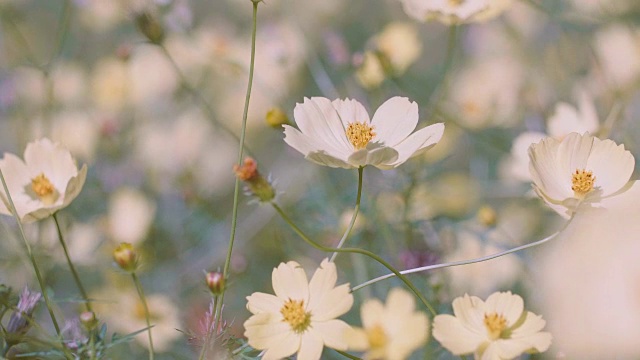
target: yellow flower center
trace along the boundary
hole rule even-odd
[[[297,300],[288,299],[284,304],[280,311],[283,316],[283,320],[289,324],[294,332],[298,333],[302,333],[307,330],[310,325],[311,321],[311,313],[305,311],[304,304],[304,300]]]
[[[499,338],[504,330],[506,329],[506,320],[503,316],[496,313],[489,314],[485,314],[484,319],[484,324],[488,331],[489,336],[491,340],[495,340]]]
[[[56,201],[59,196],[58,192],[48,178],[42,173],[31,180],[31,189],[40,200],[46,205],[51,205]]]
[[[456,7],[462,4],[465,0],[448,0],[448,2],[449,6],[454,7]]]
[[[593,175],[592,171],[588,171],[584,169],[581,170],[577,169],[572,175],[572,189],[577,197],[584,197],[588,193],[594,189],[594,183],[596,178]]]
[[[367,145],[376,135],[373,127],[364,122],[360,123],[356,122],[354,123],[349,123],[349,124],[346,130],[346,135],[348,139],[357,151],[358,150],[365,148]]]
[[[383,328],[378,323],[371,328],[367,330],[367,336],[371,349],[379,349],[384,348],[387,342],[387,336],[385,333]]]

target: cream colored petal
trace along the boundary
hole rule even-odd
[[[542,352],[547,350],[551,343],[551,335],[545,332],[535,333],[524,338],[512,339],[498,339],[493,344],[495,351],[501,359],[512,359],[528,351],[535,351]]]
[[[398,151],[398,158],[391,163],[385,163],[390,166],[396,167],[402,164],[412,157],[420,155],[438,143],[442,137],[444,130],[444,124],[438,123],[439,124],[434,124],[421,129],[408,137],[395,146],[394,149]]]
[[[251,313],[256,314],[262,312],[268,312],[274,314],[279,314],[284,304],[284,300],[276,296],[269,294],[257,292],[247,296],[247,308]]]
[[[334,107],[328,99],[319,97],[315,97],[310,99],[306,98],[302,104],[298,103],[294,109],[294,117],[300,131],[304,134],[317,140],[318,144],[322,144],[321,149],[325,149],[331,153],[341,153],[352,150],[352,146],[348,141],[342,124]]]
[[[586,168],[588,159],[592,150],[595,138],[587,133],[583,135],[576,133],[571,133],[563,139],[558,148],[558,156],[557,154],[559,176],[563,176],[565,187],[566,185],[570,191],[571,185],[571,176],[577,169],[581,170]]]
[[[474,352],[483,342],[487,341],[487,338],[475,331],[470,330],[469,325],[464,323],[459,319],[453,316],[444,314],[446,315],[437,315],[434,319],[432,336],[444,347],[455,355],[460,355]]]
[[[347,335],[351,328],[347,323],[341,320],[328,320],[330,321],[314,322],[312,324],[312,328],[322,339],[325,346],[338,350],[345,351],[348,347]]]
[[[354,301],[353,296],[350,292],[349,284],[343,284],[329,291],[317,294],[311,294],[313,297],[313,304],[310,303],[309,309],[312,314],[312,320],[317,321],[324,321],[336,318],[348,312],[352,306]]]
[[[370,124],[370,119],[368,113],[361,103],[356,100],[350,99],[337,99],[332,102],[333,107],[335,108],[342,123],[343,127],[343,133],[344,133],[349,124],[357,122],[362,123]]]
[[[569,219],[573,214],[575,209],[566,207],[563,202],[559,202],[549,197],[539,188],[535,185],[533,185],[534,190],[543,201],[553,210],[564,218]]]
[[[383,164],[392,163],[396,161],[398,154],[395,149],[387,147],[381,147],[373,148],[369,147],[355,152],[348,157],[348,162],[355,167],[370,165],[382,168]]]
[[[362,323],[365,329],[371,328],[378,324],[382,324],[385,311],[385,309],[382,302],[377,299],[373,298],[365,301],[361,306],[360,310]]]
[[[315,331],[311,329],[302,335],[300,347],[297,358],[299,360],[319,360],[321,357],[324,345],[323,341],[320,335]]]
[[[571,172],[565,167],[561,168],[559,164],[559,152],[560,142],[552,138],[545,138],[536,144],[532,144],[529,149],[530,169],[532,180],[539,190],[545,194],[554,201],[559,202],[574,195],[571,189]]]
[[[417,349],[424,345],[428,337],[429,332],[427,315],[420,312],[413,312],[411,313],[405,313],[400,321],[405,325],[401,327],[394,333],[389,333],[391,340],[387,350],[387,358],[390,360],[397,360],[404,359]]]
[[[308,154],[305,158],[308,160],[320,165],[327,166],[335,168],[341,168],[350,169],[355,167],[355,166],[339,158],[330,155],[324,151],[313,152]]]
[[[601,188],[602,192],[602,196],[607,196],[616,192],[628,183],[634,170],[635,162],[634,156],[630,152],[625,149],[623,144],[619,145],[610,140],[602,140],[595,138],[592,150],[586,165],[586,169],[592,171],[595,178],[595,186]]]
[[[369,342],[367,334],[365,330],[361,328],[353,328],[349,327],[346,331],[344,335],[345,341],[347,342],[349,350],[358,351],[366,351],[369,347]]]
[[[494,313],[503,315],[506,321],[508,326],[513,326],[520,318],[524,310],[524,301],[519,295],[508,292],[497,292],[490,295],[485,302],[485,313],[489,314]]]
[[[272,344],[263,355],[262,360],[273,360],[282,359],[292,355],[298,351],[301,347],[301,336],[290,332],[281,341],[273,342]]]
[[[389,147],[394,147],[410,135],[416,127],[419,119],[418,105],[414,102],[410,102],[406,97],[393,97],[381,105],[375,113],[371,122],[376,133],[376,141],[380,142]]]
[[[309,309],[313,309],[314,305],[315,297],[321,298],[323,294],[331,290],[335,287],[337,279],[337,272],[335,263],[328,261],[328,259],[324,259],[314,273],[309,283],[309,290],[310,294],[309,305]]]
[[[272,284],[276,296],[284,300],[292,299],[297,300],[304,300],[304,304],[308,304],[308,298],[309,294],[307,278],[303,268],[297,263],[293,261],[286,263],[282,263],[272,271]]]
[[[70,178],[64,191],[64,200],[57,202],[62,202],[62,206],[65,207],[67,206],[78,196],[82,189],[86,179],[87,171],[87,166],[85,163],[75,177]]]
[[[31,178],[44,173],[58,191],[62,193],[65,189],[70,178],[75,176],[79,173],[76,164],[69,151],[60,146],[59,144],[51,142],[49,139],[44,138],[30,143],[26,147],[24,155],[25,162],[30,171]]]
[[[523,337],[534,334],[542,330],[546,324],[545,320],[542,319],[542,317],[531,312],[527,312],[525,320],[522,324],[515,329],[512,330],[511,335],[512,338],[518,338]]]
[[[23,216],[26,212],[35,210],[33,209],[28,209],[26,205],[33,200],[25,194],[24,188],[30,184],[31,180],[30,174],[27,167],[21,159],[14,155],[6,152],[0,162],[0,169],[1,169],[10,194],[15,205],[19,216]],[[2,205],[0,205],[0,213],[7,215],[11,215],[9,208],[8,199],[5,194],[4,187],[0,185],[0,193],[3,199]]]
[[[331,165],[335,160],[327,161],[321,159],[325,158],[337,160],[338,164],[347,164],[342,159],[346,159],[351,152],[341,148],[342,153],[338,152],[330,147],[327,146],[315,137],[309,136],[290,126],[284,125],[285,131],[284,129],[285,136],[284,140],[287,144],[301,153],[309,160],[322,165],[337,167],[344,167]]]
[[[290,327],[287,323],[283,322],[276,318],[270,313],[259,313],[250,317],[244,324],[245,331],[244,334],[251,346],[257,349],[262,350],[272,347],[288,338],[292,332]]]
[[[501,353],[501,349],[497,344],[496,342],[492,342],[488,344],[488,345],[483,351],[481,356],[478,356],[478,352],[477,351],[474,358],[477,360],[477,359],[484,360],[503,360],[500,355]]]
[[[480,298],[466,294],[462,297],[458,297],[452,302],[452,306],[454,314],[458,319],[472,330],[480,334],[485,334],[484,318],[485,310],[485,304]]]

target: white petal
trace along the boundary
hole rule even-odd
[[[304,304],[308,304],[308,296],[309,294],[307,278],[303,268],[297,263],[293,261],[286,263],[282,263],[272,271],[272,284],[276,296],[284,300],[292,299],[295,300],[304,300]]]
[[[413,313],[415,308],[415,301],[413,295],[404,290],[400,288],[393,288],[389,293],[387,297],[386,304],[386,309],[392,316],[397,317],[404,317],[408,314]]]
[[[503,360],[501,357],[501,351],[502,351],[498,344],[496,342],[492,342],[488,344],[488,345],[484,350],[481,357],[475,356],[475,359],[488,360]]]
[[[349,311],[353,304],[353,296],[350,292],[350,288],[348,284],[343,284],[329,291],[318,294],[318,293],[310,295],[313,296],[313,308],[309,310],[312,314],[312,320],[317,321],[323,321],[333,319],[342,315]]]
[[[275,360],[285,358],[297,352],[301,347],[301,337],[293,333],[289,332],[287,336],[280,341],[275,343],[267,349],[262,358],[262,360]]]
[[[356,351],[366,351],[369,347],[369,342],[367,334],[365,330],[361,328],[353,328],[349,327],[346,331],[344,335],[344,339],[348,344],[348,349]]]
[[[381,301],[377,299],[373,298],[365,301],[361,306],[360,313],[361,311],[361,318],[364,328],[368,329],[383,323],[383,318],[385,309]]]
[[[66,207],[78,196],[82,189],[86,179],[87,171],[87,167],[85,163],[79,172],[78,172],[77,176],[70,178],[64,191],[64,197],[63,201],[59,200],[58,203],[62,202],[62,207]]]
[[[526,337],[527,336],[532,335],[542,330],[546,324],[545,320],[542,319],[542,317],[531,312],[527,312],[526,318],[523,323],[511,332],[511,337],[514,338]]]
[[[433,337],[440,342],[440,344],[455,355],[460,355],[474,352],[481,344],[488,339],[474,331],[470,331],[468,325],[463,323],[461,320],[453,316],[444,314],[446,315],[438,315],[434,318],[433,329]]]
[[[532,144],[529,150],[531,179],[540,191],[547,195],[553,201],[560,202],[567,198],[573,197],[573,192],[571,189],[571,172],[576,170],[560,169],[558,157],[559,153],[560,142],[552,138],[545,138],[536,144]]]
[[[245,332],[244,334],[248,339],[249,344],[256,349],[263,350],[273,347],[282,342],[289,337],[292,332],[290,327],[287,323],[280,321],[272,316],[270,313],[260,313],[250,317],[244,324]]]
[[[284,304],[284,300],[276,296],[269,294],[258,292],[256,292],[247,297],[247,308],[251,313],[256,314],[262,312],[267,312],[278,315]]]
[[[284,124],[285,130],[284,129],[285,136],[284,141],[289,145],[304,155],[309,160],[321,165],[325,165],[335,167],[345,167],[332,165],[336,162],[350,167],[347,163],[339,159],[346,159],[351,152],[341,148],[342,153],[336,151],[331,149],[316,138],[304,134],[292,127]],[[330,161],[322,160],[326,158],[331,160]]]
[[[317,140],[318,144],[322,144],[322,149],[326,150],[330,153],[339,153],[352,150],[352,146],[347,140],[344,128],[334,107],[328,99],[319,97],[310,99],[306,98],[303,104],[298,103],[294,109],[294,115],[296,123],[302,133]]]
[[[315,322],[312,323],[312,328],[317,334],[321,336],[325,346],[342,351],[347,350],[348,344],[346,336],[351,327],[345,322],[341,320],[329,320],[331,321]]]
[[[309,291],[311,295],[309,306],[310,309],[313,308],[315,295],[320,295],[324,293],[329,291],[334,288],[337,280],[337,272],[336,267],[334,263],[324,259],[314,273],[309,283]]]
[[[485,302],[485,313],[487,314],[496,313],[504,316],[508,326],[513,326],[520,318],[524,310],[524,301],[519,295],[508,292],[497,292],[490,295]]]
[[[627,184],[634,170],[635,160],[633,156],[629,151],[625,150],[624,145],[616,145],[612,140],[602,140],[595,138],[592,150],[586,165],[586,169],[592,171],[596,179],[594,185],[601,188],[602,192],[602,196],[608,196],[620,190],[623,186]]]
[[[586,168],[587,162],[593,146],[594,141],[594,137],[588,134],[581,135],[577,133],[571,133],[565,137],[558,147],[558,152],[557,156],[559,176],[561,176],[566,179],[565,182],[570,190],[571,184],[571,175],[578,169],[582,170]]]
[[[10,194],[15,205],[19,216],[23,216],[25,213],[25,204],[31,200],[25,193],[24,188],[30,184],[31,178],[28,169],[22,160],[13,154],[5,153],[4,157],[0,160],[0,169],[1,169]],[[0,213],[7,215],[11,215],[9,208],[9,204],[4,204],[8,199],[5,194],[4,187],[0,185],[0,193],[3,197],[3,206],[0,206]]]
[[[401,97],[393,97],[381,105],[375,113],[371,122],[374,128],[376,135],[376,141],[381,142],[390,147],[394,147],[408,136],[416,128],[419,117],[418,105],[414,102],[410,102],[407,98]]]
[[[485,310],[485,304],[480,298],[466,294],[462,297],[458,297],[452,302],[452,306],[454,314],[458,319],[479,334],[485,334],[484,318]]]
[[[394,149],[390,147],[368,147],[368,148],[359,150],[350,155],[348,159],[349,163],[356,167],[371,165],[379,167],[383,164],[395,162],[398,157],[398,152]]]
[[[354,166],[345,161],[340,158],[329,155],[325,151],[321,150],[316,152],[309,153],[305,158],[315,163],[320,165],[327,166],[335,168],[342,168],[349,169],[354,168]]]
[[[344,133],[349,124],[357,122],[362,123],[370,124],[370,119],[368,113],[361,103],[356,100],[350,99],[340,100],[342,99],[337,99],[332,102],[333,106],[336,110],[341,121],[343,125],[343,131]]]
[[[407,161],[411,157],[419,155],[439,142],[442,137],[444,130],[444,124],[438,123],[426,127],[416,132],[395,146],[394,147],[398,152],[398,158],[392,163],[387,163],[395,167],[396,167]]]
[[[77,167],[69,151],[57,144],[52,143],[49,139],[44,138],[28,144],[25,150],[24,157],[26,165],[30,169],[31,177],[34,177],[42,173],[46,176],[60,193],[64,191],[70,178],[76,176],[78,172]]]
[[[316,360],[320,359],[324,345],[322,338],[313,330],[309,330],[302,335],[301,343],[297,358],[299,360]]]

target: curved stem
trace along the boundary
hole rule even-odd
[[[357,253],[370,257],[394,273],[400,280],[404,282],[407,287],[413,291],[416,296],[425,306],[429,310],[434,317],[437,314],[435,310],[427,300],[409,280],[391,265],[386,261],[377,255],[367,250],[356,248],[342,248],[342,249],[326,247],[313,241],[307,236],[304,233],[284,212],[277,204],[272,202],[271,204],[283,219],[305,242],[319,250],[326,252],[334,252]]]
[[[362,189],[363,173],[364,167],[358,167],[358,185],[356,203],[352,217],[348,227],[342,237],[337,246],[338,249],[342,248],[343,245],[350,234],[355,223],[360,207]],[[331,257],[329,261],[332,262],[334,261],[338,253],[339,252],[334,252]]]
[[[343,351],[333,349],[336,351],[336,352],[345,357],[349,359],[357,360],[361,360],[361,358],[354,356]]]
[[[261,0],[252,0],[253,9],[252,18],[252,29],[251,52],[248,83],[245,100],[239,145],[237,163],[240,167],[243,161],[247,119],[254,73],[256,46],[257,24],[257,17],[258,5]],[[238,210],[240,187],[240,180],[236,177],[235,181],[233,201],[231,230],[228,249],[223,270],[223,278],[227,280],[231,260],[237,225]],[[219,297],[218,305],[214,313],[214,325],[216,329],[221,316],[221,312],[224,300],[225,288],[223,288]]]
[[[10,206],[10,211],[14,217],[17,223],[21,237],[24,243],[36,275],[44,300],[49,313],[57,335],[60,339],[61,335],[60,328],[52,308],[51,303],[44,285],[43,279],[31,248],[26,238],[21,220],[20,219],[13,201],[7,186],[5,178],[1,169],[0,170],[0,177],[6,197]]]
[[[148,333],[149,345],[149,359],[152,360],[154,359],[154,352],[151,328],[150,314],[147,303],[144,293],[143,289],[135,272],[132,272],[131,275],[137,291],[143,306],[145,314],[145,318],[148,329],[147,328]]]
[[[501,252],[477,258],[433,265],[425,266],[406,270],[399,272],[403,275],[443,268],[477,263],[486,261],[516,252],[522,250],[540,245],[545,243],[556,237],[562,230],[561,230],[543,239]],[[352,288],[352,292],[356,291],[367,286],[386,279],[396,276],[396,274],[392,273],[375,278]]]
[[[62,247],[69,267],[71,271],[77,286],[84,300],[87,311],[93,312],[91,306],[90,301],[86,292],[81,282],[78,274],[72,261],[71,260],[66,243],[63,236],[57,215],[57,213],[54,213],[53,216],[57,231],[59,240]]]

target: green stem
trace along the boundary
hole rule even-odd
[[[349,359],[357,360],[361,360],[361,358],[354,356],[343,351],[333,349],[336,351],[336,352],[345,357]]]
[[[53,216],[57,231],[59,240],[62,247],[69,267],[71,271],[77,286],[84,300],[87,311],[93,312],[87,293],[84,288],[82,284],[78,274],[72,261],[70,257],[66,243],[63,236],[57,215],[57,213],[54,213]]]
[[[344,248],[340,249],[336,248],[329,248],[315,242],[305,235],[303,231],[291,220],[277,204],[272,202],[271,204],[283,219],[305,242],[319,250],[326,252],[334,252],[357,253],[367,256],[375,260],[395,274],[401,281],[403,281],[408,288],[413,291],[416,296],[425,306],[429,310],[434,317],[437,314],[435,310],[427,300],[409,280],[391,265],[386,261],[377,255],[367,250],[356,248]]]
[[[60,55],[68,34],[69,26],[70,25],[71,13],[73,8],[70,0],[65,0],[60,18],[61,18],[60,24],[56,36],[56,45],[53,50],[48,63],[44,65],[44,69],[49,69],[53,63]]]
[[[350,234],[355,223],[360,207],[362,189],[363,177],[363,173],[364,167],[358,167],[358,185],[356,203],[352,217],[348,227],[342,237],[337,246],[338,249],[342,248],[343,245]],[[339,252],[334,252],[329,260],[332,262],[334,261],[338,253]]]
[[[95,338],[95,329],[91,329],[89,336],[90,336],[90,352],[91,352],[90,356],[90,360],[95,360],[97,359],[96,355]]]
[[[13,201],[7,186],[5,178],[1,169],[0,170],[0,176],[6,197],[10,206],[10,210],[16,221],[17,222],[20,234],[25,246],[35,272],[42,294],[53,324],[58,337],[61,338],[61,333],[59,325],[57,321],[47,292],[38,266],[31,248],[26,238],[21,220],[20,219]]]
[[[252,0],[253,7],[252,20],[251,58],[250,56],[249,76],[244,106],[239,147],[238,154],[237,163],[240,167],[243,161],[247,119],[254,73],[256,46],[257,24],[257,17],[258,5],[261,0]],[[238,210],[240,187],[240,180],[236,177],[235,181],[233,201],[231,230],[228,249],[223,270],[223,278],[227,280],[229,270],[235,237],[237,224]],[[221,292],[219,302],[215,311],[214,326],[217,328],[221,315],[221,311],[223,304],[226,289],[224,287]]]
[[[149,360],[154,360],[154,352],[151,328],[150,314],[147,303],[145,295],[143,289],[135,272],[132,272],[131,275],[136,288],[144,309],[145,314],[145,318],[148,329],[147,328],[148,333],[149,343]]]

